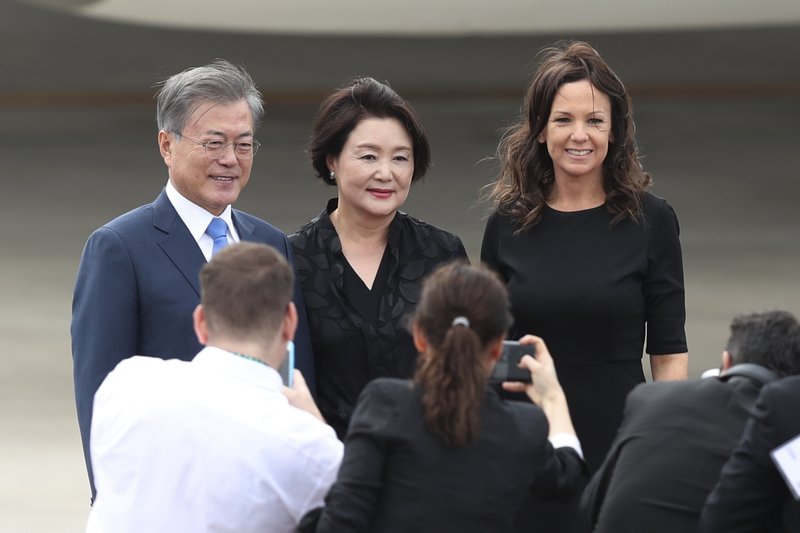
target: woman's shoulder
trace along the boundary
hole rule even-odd
[[[335,229],[326,210],[323,210],[320,214],[291,233],[286,236],[289,241],[296,250],[300,249],[304,249],[312,242],[326,242],[331,236],[335,234]]]
[[[351,423],[351,432],[356,427],[388,427],[398,420],[400,413],[406,410],[415,394],[415,389],[412,381],[393,378],[377,378],[366,385],[359,397],[353,415]]]
[[[678,228],[678,218],[673,208],[667,200],[648,191],[643,194],[641,202],[643,216],[647,226],[651,228],[669,228],[669,231],[673,231],[672,228]]]
[[[373,380],[367,384],[362,393],[363,396],[388,397],[406,396],[414,393],[414,386],[413,381],[406,379],[391,378],[381,377]]]
[[[486,218],[485,232],[496,232],[500,231],[509,232],[515,232],[520,228],[521,224],[513,216],[498,209],[492,209]]]
[[[455,234],[400,211],[397,216],[400,225],[403,229],[405,235],[406,231],[416,238],[436,241],[441,245],[450,250],[454,251],[464,248],[461,239]]]
[[[287,235],[288,240],[292,243],[294,243],[300,240],[305,239],[315,231],[318,225],[319,217],[316,217],[302,226]]]
[[[665,214],[674,214],[674,211],[672,207],[665,198],[659,196],[649,191],[647,191],[642,194],[641,201],[642,210],[645,216],[662,216]]]
[[[546,417],[542,409],[530,402],[502,399],[490,393],[486,395],[499,407],[499,412],[494,410],[493,423],[503,426],[496,431],[503,431],[514,441],[520,443],[527,443],[526,446],[532,446],[536,444],[542,444],[547,438],[549,427]]]

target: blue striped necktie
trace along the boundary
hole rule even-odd
[[[212,257],[218,252],[228,245],[227,236],[227,223],[222,219],[217,217],[213,217],[209,225],[205,232],[207,234],[213,239]]]

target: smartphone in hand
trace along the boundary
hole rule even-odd
[[[531,383],[531,377],[530,373],[527,369],[518,367],[520,359],[526,354],[533,356],[535,355],[535,346],[527,344],[521,344],[517,341],[510,341],[508,340],[503,342],[503,347],[501,355],[496,364],[490,377],[490,381],[495,382],[514,381],[518,382]]]
[[[295,364],[295,346],[293,341],[289,341],[287,344],[287,353],[285,358],[278,370],[284,384],[288,387],[293,387],[293,376]]]

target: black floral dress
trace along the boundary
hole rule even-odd
[[[317,402],[324,417],[343,439],[358,397],[368,382],[379,377],[411,378],[415,370],[416,353],[406,320],[419,301],[422,279],[440,264],[456,259],[467,260],[467,255],[461,240],[456,236],[398,211],[390,225],[387,247],[371,291],[359,283],[344,255],[338,235],[329,215],[338,207],[337,199],[332,199],[319,216],[288,237],[295,255],[296,271],[303,291],[309,323],[316,370]]]

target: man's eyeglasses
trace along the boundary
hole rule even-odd
[[[204,148],[206,156],[213,160],[217,160],[223,157],[228,147],[233,146],[234,152],[237,158],[244,160],[251,159],[257,152],[261,144],[255,138],[250,141],[236,142],[227,142],[220,140],[201,141],[190,138],[176,131],[176,135]]]

